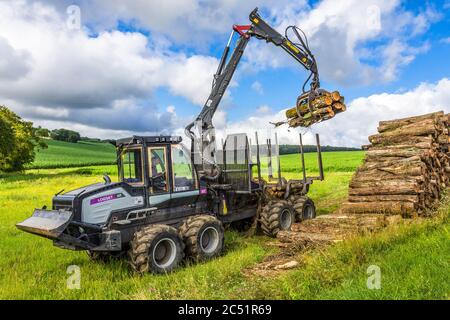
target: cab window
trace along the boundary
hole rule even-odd
[[[180,145],[175,145],[177,146],[172,146],[172,152],[173,174],[174,192],[187,191],[196,189],[196,186],[192,168],[190,159],[187,154]]]
[[[143,183],[143,177],[142,154],[141,149],[131,149],[125,150],[122,154],[121,159],[122,165],[121,171],[122,181],[132,184],[139,184]]]
[[[154,193],[167,192],[168,190],[167,172],[166,159],[167,159],[166,154],[166,147],[161,147],[159,148],[149,148],[149,171],[151,183],[151,192]]]

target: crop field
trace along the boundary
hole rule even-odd
[[[269,245],[270,239],[262,236],[245,236],[234,231],[227,231],[225,252],[221,257],[209,262],[198,264],[188,264],[168,275],[135,275],[124,260],[102,263],[90,261],[84,252],[74,252],[53,247],[51,241],[19,231],[14,224],[30,216],[34,208],[51,205],[51,197],[62,189],[69,190],[84,185],[100,181],[102,174],[107,173],[116,181],[117,171],[114,165],[56,168],[52,168],[58,160],[64,166],[87,165],[72,154],[67,159],[62,161],[56,152],[53,158],[49,156],[38,158],[36,164],[38,168],[19,173],[0,174],[0,266],[0,299],[271,299],[315,299],[424,298],[450,298],[450,244],[448,238],[450,199],[444,200],[440,209],[434,218],[418,223],[411,223],[391,227],[376,235],[358,238],[318,251],[304,253],[295,258],[301,263],[299,267],[273,278],[263,278],[246,274],[244,271],[278,250]],[[313,182],[310,195],[315,201],[319,214],[325,214],[335,211],[347,195],[348,182],[363,156],[362,152],[324,153],[325,182]],[[382,271],[382,290],[370,290],[366,288],[367,267],[374,264],[379,265]],[[297,169],[298,155],[287,155],[282,157],[283,174],[289,178],[301,176]],[[67,288],[68,266],[77,265],[82,273],[80,290]],[[311,174],[316,172],[314,154],[307,154],[307,162]],[[104,155],[98,156],[96,151],[82,161],[104,158],[108,151],[104,149]]]
[[[36,154],[36,158],[33,164],[28,166],[29,169],[38,168],[50,168],[73,167],[96,165],[113,164],[116,160],[115,146],[107,143],[88,142],[80,141],[77,143],[70,143],[61,141],[49,140],[44,140],[48,145],[48,149],[39,150]]]

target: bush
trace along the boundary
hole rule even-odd
[[[35,131],[37,136],[46,138],[50,137],[50,130],[45,128],[43,128],[40,126],[37,127],[39,128],[35,128]]]
[[[35,127],[33,128],[32,123],[24,121],[16,114],[4,106],[0,106],[0,171],[18,171],[23,169],[25,164],[32,163],[35,157],[35,147],[45,148],[48,146],[37,136]]]
[[[81,137],[79,133],[71,130],[63,129],[56,129],[51,132],[50,137],[54,140],[76,143],[81,139]]]

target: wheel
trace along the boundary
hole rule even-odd
[[[102,251],[92,251],[88,250],[87,253],[88,257],[93,261],[104,262],[108,262],[115,259],[119,259],[124,257],[126,253],[126,251],[112,251],[108,252]]]
[[[134,270],[140,273],[150,272],[157,273],[166,273],[171,271],[179,265],[183,258],[184,244],[176,229],[170,226],[164,225],[150,225],[136,232],[130,244],[129,255],[131,264]]]
[[[305,202],[303,207],[302,216],[302,220],[314,219],[316,216],[316,209],[314,203],[311,199],[308,198]]]
[[[284,200],[272,200],[267,203],[264,207],[261,213],[260,218],[260,226],[264,234],[271,237],[276,237],[277,233],[281,230],[289,230],[294,222],[295,218],[295,212],[293,207],[288,201]]]
[[[297,222],[309,219],[312,219],[316,217],[316,214],[314,202],[309,198],[307,196],[297,195],[290,195],[288,199],[291,204],[293,205],[295,212],[295,217]]]
[[[196,215],[198,216],[193,216],[186,219],[179,229],[180,234],[185,244],[185,250],[186,256],[196,261],[204,261],[218,256],[222,251],[224,243],[224,229],[222,223],[215,217],[207,215]]]

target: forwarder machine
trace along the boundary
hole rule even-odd
[[[273,147],[270,138],[260,145],[256,134],[253,146],[245,134],[233,134],[228,136],[217,151],[212,119],[217,108],[250,39],[254,38],[265,41],[283,49],[311,73],[303,88],[312,76],[311,89],[307,94],[312,97],[318,94],[319,80],[316,62],[308,47],[295,26],[288,27],[284,37],[262,20],[256,9],[249,14],[251,25],[234,25],[233,29],[215,75],[211,93],[199,115],[185,130],[191,145],[190,150],[183,147],[180,136],[136,136],[115,141],[118,159],[119,182],[113,182],[105,174],[103,182],[56,194],[52,201],[52,209],[36,209],[31,217],[16,225],[21,230],[53,240],[55,247],[76,250],[86,250],[92,259],[105,260],[127,254],[131,265],[138,273],[150,272],[159,273],[169,272],[178,266],[184,257],[193,260],[205,260],[218,256],[222,251],[224,243],[224,226],[235,225],[241,228],[252,225],[266,235],[273,237],[281,230],[289,230],[295,220],[315,218],[315,205],[306,195],[313,180],[323,180],[323,174],[319,141],[316,135],[320,177],[306,177],[301,138],[300,134],[300,145],[303,179],[286,181],[281,175],[278,153],[278,140]],[[263,179],[261,175],[261,160],[267,161],[269,179]],[[238,34],[238,39],[230,57],[230,44],[234,34]],[[278,177],[272,174],[272,157],[278,164]],[[287,35],[290,29],[298,39],[297,43],[292,42]],[[261,150],[267,150],[263,156]]]

